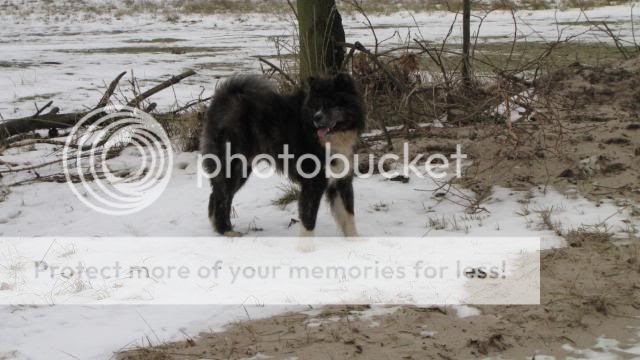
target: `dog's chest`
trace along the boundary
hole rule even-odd
[[[354,148],[358,139],[358,135],[356,131],[339,131],[341,132],[332,133],[327,136],[327,141],[330,145],[330,155],[343,155],[339,158],[333,157],[329,165],[331,168],[330,178],[335,179],[344,177],[350,175],[353,170],[353,160]]]

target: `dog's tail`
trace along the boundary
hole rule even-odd
[[[244,96],[253,97],[257,95],[276,92],[274,84],[263,77],[255,75],[245,75],[241,76],[233,76],[218,85],[214,98],[233,98],[239,96]]]
[[[249,109],[254,109],[260,106],[263,100],[277,94],[275,87],[269,80],[259,76],[243,75],[245,76],[234,76],[226,80],[219,83],[217,87],[207,113],[203,128],[200,145],[202,154],[214,154],[218,152],[216,141],[220,134],[238,132],[240,128],[238,125]]]

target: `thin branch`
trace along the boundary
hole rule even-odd
[[[263,63],[267,65],[280,74],[290,83],[295,86],[296,86],[296,82],[285,72],[279,67],[262,57],[258,57],[258,60]]]
[[[127,104],[127,106],[134,107],[138,107],[142,101],[159,92],[181,81],[186,78],[196,74],[194,70],[189,70],[176,76],[174,76],[158,85],[144,92],[137,96]]]
[[[109,100],[115,91],[121,79],[127,72],[125,71],[121,73],[110,83],[110,84],[103,96],[96,106],[95,109],[101,108],[107,105],[109,101]]]

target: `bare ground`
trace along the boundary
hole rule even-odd
[[[403,307],[371,312],[371,316],[366,316],[368,306],[333,306],[310,312],[286,314],[266,319],[232,324],[225,331],[216,333],[203,333],[197,338],[152,348],[136,349],[118,354],[118,359],[236,359],[249,358],[261,354],[279,359],[296,357],[300,359],[348,359],[352,358],[373,359],[447,359],[470,358],[500,355],[504,358],[523,358],[541,354],[563,357],[571,354],[563,349],[565,343],[576,349],[592,348],[599,337],[629,341],[620,345],[618,355],[624,356],[624,350],[630,344],[640,342],[640,246],[636,243],[615,245],[605,233],[574,232],[567,237],[571,246],[564,249],[544,251],[541,260],[541,306],[481,306],[481,315],[459,318],[452,308],[435,307],[431,308]]]
[[[594,67],[577,64],[568,67],[543,80],[549,83],[535,104],[538,108],[530,117],[531,121],[514,125],[512,134],[489,128],[468,130],[468,135],[474,140],[467,141],[467,149],[476,161],[467,174],[467,183],[475,185],[477,190],[496,184],[520,190],[525,190],[535,186],[552,186],[563,191],[569,196],[578,193],[597,201],[608,199],[637,204],[640,199],[640,113],[640,60],[635,59],[614,67]]]
[[[536,97],[529,102],[528,120],[514,123],[511,131],[502,123],[478,123],[462,127],[421,129],[410,141],[410,159],[419,154],[429,155],[435,153],[451,154],[455,151],[459,143],[473,164],[465,170],[464,177],[454,182],[476,192],[480,198],[486,197],[494,185],[525,191],[536,187],[543,189],[551,187],[561,190],[570,198],[579,194],[595,201],[614,200],[621,206],[636,206],[640,199],[640,57],[615,66],[594,67],[575,63],[541,80]],[[405,138],[394,138],[393,150],[400,154]]]

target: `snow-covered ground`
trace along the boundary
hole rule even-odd
[[[272,56],[277,53],[272,39],[279,38],[290,43],[294,28],[291,16],[284,14],[280,16],[262,14],[232,15],[181,16],[177,21],[169,22],[164,15],[139,14],[115,18],[111,15],[78,13],[65,15],[38,13],[27,17],[0,12],[0,53],[0,89],[0,114],[4,119],[30,115],[35,112],[34,102],[40,106],[52,99],[63,113],[82,109],[96,104],[108,83],[123,71],[133,72],[143,90],[187,69],[194,69],[198,74],[185,80],[172,91],[164,91],[151,98],[161,109],[202,96],[211,96],[218,78],[235,73],[260,71],[257,56]],[[452,12],[408,13],[404,12],[370,17],[379,39],[390,47],[418,37],[428,41],[441,42],[456,17]],[[584,24],[585,18],[577,8],[564,11],[547,10],[537,11],[521,11],[516,13],[518,37],[530,41],[554,41],[562,33],[561,38],[584,32],[589,27]],[[610,28],[624,40],[632,41],[630,6],[615,6],[587,10],[588,18],[593,21],[608,21]],[[485,19],[480,30],[480,42],[508,42],[515,32],[511,12],[495,11]],[[360,16],[346,15],[344,19],[348,42],[360,41],[367,46],[374,42],[369,29]],[[581,36],[581,41],[610,43],[607,35],[600,31]],[[461,42],[461,25],[459,17],[450,39],[452,43]],[[480,22],[474,17],[474,30]]]
[[[431,191],[437,187],[433,180],[414,177],[408,184],[389,181],[378,175],[368,179],[359,179],[355,181],[357,222],[363,235],[376,236],[424,237],[425,247],[433,236],[461,235],[478,236],[540,236],[544,248],[564,245],[562,239],[553,232],[540,225],[540,211],[552,209],[551,219],[563,230],[605,223],[620,232],[627,228],[628,213],[610,202],[598,206],[580,197],[566,196],[554,191],[525,193],[498,188],[484,205],[489,212],[472,215],[466,213],[464,206],[455,204],[460,198],[436,195]],[[147,337],[158,343],[192,336],[203,330],[219,329],[232,320],[261,317],[287,310],[300,310],[301,306],[255,306],[254,302],[246,307],[217,305],[205,306],[154,305],[146,306],[102,306],[56,305],[40,307],[24,306],[5,306],[0,308],[0,354],[9,353],[9,357],[44,359],[75,357],[85,359],[103,359],[122,347],[145,343]],[[214,238],[206,213],[209,189],[197,186],[196,153],[181,153],[176,156],[175,166],[169,187],[154,205],[138,213],[124,217],[111,217],[90,210],[74,196],[67,185],[55,183],[40,183],[12,188],[12,192],[0,206],[0,236],[6,237],[55,236],[164,236],[202,236],[202,242],[214,247],[210,242],[229,241]],[[294,203],[282,209],[270,203],[282,193],[286,180],[276,176],[265,180],[253,176],[236,197],[234,222],[237,229],[249,235],[231,242],[239,247],[246,246],[252,237],[296,236],[299,231],[298,225],[290,226],[291,218],[298,218]],[[20,273],[42,258],[25,257],[9,242],[0,242],[0,282],[5,283],[5,291],[12,292]],[[75,248],[64,242],[54,244],[45,257],[52,259],[87,254],[91,249]],[[323,203],[318,220],[318,236],[336,236],[337,231],[327,207]],[[25,158],[30,152],[34,163],[51,154],[53,149],[40,149],[21,154]],[[270,245],[285,249],[293,249],[295,240],[282,238],[280,243]],[[317,238],[318,249],[335,246]],[[77,296],[93,292],[91,288],[80,287]],[[129,246],[121,245],[113,251],[130,252]],[[198,252],[199,248],[192,249],[182,248],[182,252]],[[42,171],[59,171],[56,165]],[[528,215],[522,204],[527,203]],[[91,341],[84,340],[91,333]],[[374,241],[370,246],[381,246]]]
[[[113,17],[74,15],[40,16],[0,15],[0,116],[7,118],[33,114],[35,101],[40,106],[51,98],[63,112],[81,109],[98,101],[106,84],[122,71],[133,71],[143,88],[187,69],[196,69],[197,75],[152,98],[163,106],[211,94],[218,78],[239,72],[258,71],[257,55],[274,55],[272,36],[291,37],[291,18],[257,14],[238,16],[181,16],[177,22],[169,22],[162,16],[144,15]],[[565,230],[587,225],[606,224],[623,237],[630,226],[628,213],[611,202],[597,205],[573,194],[566,196],[555,191],[524,193],[498,188],[483,206],[489,211],[469,215],[457,196],[434,194],[437,185],[431,180],[414,178],[407,184],[387,181],[379,175],[368,179],[356,179],[356,213],[361,234],[370,236],[423,237],[427,247],[429,237],[453,235],[486,236],[540,236],[543,248],[562,246],[564,241],[552,231],[540,225],[540,211],[551,210],[553,222]],[[204,330],[217,330],[232,321],[267,316],[287,310],[299,310],[301,306],[208,306],[58,305],[38,306],[0,306],[0,358],[41,359],[106,359],[115,351],[127,346],[183,339]],[[191,153],[176,154],[175,166],[169,187],[152,207],[126,217],[110,217],[90,210],[62,183],[42,183],[13,187],[0,206],[0,237],[71,236],[111,237],[116,236],[178,236],[201,237],[203,242],[216,242],[206,214],[209,189],[196,186],[196,155]],[[270,203],[282,193],[281,186],[288,182],[281,178],[260,179],[253,177],[236,197],[234,221],[237,230],[259,237],[296,236],[300,229],[290,221],[298,216],[293,204],[282,209]],[[410,15],[405,13],[371,17],[381,40],[400,30],[395,40],[385,43],[389,46],[409,37],[420,36],[427,40],[440,41],[454,18],[454,14],[434,12]],[[578,10],[559,11],[545,10],[518,12],[520,36],[535,40],[542,36],[550,40],[555,39],[558,31],[555,21],[582,21]],[[0,292],[13,291],[20,262],[31,262],[42,259],[25,258],[6,242],[0,241]],[[494,12],[484,21],[481,41],[504,41],[514,32],[510,13]],[[591,20],[611,20],[612,28],[630,41],[629,6],[617,6],[588,11]],[[38,163],[50,161],[60,150],[48,145],[5,152],[2,160]],[[345,20],[348,40],[371,44],[372,37],[360,18],[348,16]],[[335,236],[338,232],[324,203],[318,219],[318,236]],[[56,256],[77,251],[54,244],[49,254]],[[37,170],[41,176],[61,172],[57,164]],[[586,26],[564,26],[563,36],[584,31]],[[459,42],[460,28],[455,26],[452,39]],[[9,183],[20,179],[4,174],[3,181]],[[590,34],[584,41],[606,40]],[[460,308],[461,317],[474,309]],[[113,159],[127,165],[128,158]],[[284,239],[281,247],[294,247]],[[323,239],[317,239],[318,248],[323,246]],[[238,246],[249,240],[237,239]]]
[[[472,194],[459,189],[444,197],[444,191],[432,192],[440,186],[429,178],[417,178],[407,184],[386,180],[381,174],[356,180],[358,213],[361,236],[445,236],[451,233],[484,236],[518,235],[542,237],[542,248],[562,246],[562,240],[552,231],[540,231],[536,225],[539,210],[553,209],[552,216],[565,230],[605,222],[619,232],[628,216],[612,203],[605,203],[597,207],[586,199],[569,197],[554,191],[526,193],[497,188],[491,199],[482,205],[489,211],[471,215],[465,212],[464,201],[459,196]],[[91,211],[74,196],[68,186],[55,183],[41,183],[15,187],[0,208],[0,236],[195,236],[210,237],[213,231],[206,215],[209,192],[208,186],[198,186],[197,154],[193,153],[180,153],[175,158],[172,178],[168,187],[153,206],[124,217],[106,217]],[[297,208],[294,203],[282,209],[271,203],[282,194],[288,180],[276,175],[265,179],[252,176],[234,198],[235,228],[240,232],[261,237],[298,236],[298,226],[290,226],[291,218],[297,219]],[[320,236],[340,236],[324,203],[321,208],[316,233]],[[49,160],[54,148],[42,144],[41,149],[34,151],[33,164]],[[38,170],[41,176],[47,172],[62,172],[58,164]],[[428,225],[430,220],[445,220],[446,229]],[[523,202],[528,202],[529,216],[512,216],[523,211]],[[129,154],[125,154],[122,163],[134,167]],[[120,162],[116,157],[111,163]]]
[[[199,306],[195,305],[175,306],[142,306],[120,305],[96,306],[70,306],[35,307],[27,306],[5,306],[0,309],[0,359],[93,359],[100,360],[112,358],[112,353],[121,349],[150,343],[159,345],[166,341],[179,341],[192,337],[202,331],[212,331],[221,330],[223,325],[236,321],[261,318],[286,311],[298,310],[301,308],[281,306],[260,307],[250,306]]]

